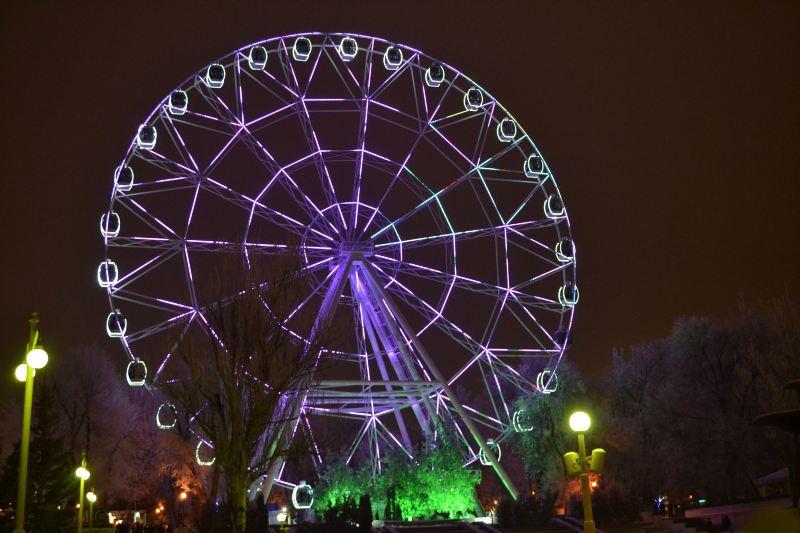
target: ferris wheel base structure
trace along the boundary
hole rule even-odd
[[[387,408],[393,410],[402,438],[402,443],[410,453],[413,448],[406,425],[401,415],[401,409],[411,408],[426,436],[431,436],[442,423],[439,414],[432,404],[443,396],[466,428],[513,498],[518,499],[519,491],[470,417],[444,377],[400,311],[375,277],[367,258],[371,253],[352,243],[343,246],[335,280],[331,285],[323,302],[336,302],[341,294],[345,280],[349,280],[353,298],[364,311],[364,322],[383,380],[355,381],[329,380],[320,382],[316,390],[306,392],[300,410],[322,408],[331,413],[339,412],[345,414],[360,413],[375,420],[376,403],[380,402],[377,409]],[[267,498],[284,465],[283,459],[273,462],[259,489]],[[388,362],[398,379],[391,380],[378,342],[387,348]],[[323,304],[318,320],[324,320],[334,311]],[[354,399],[352,391],[335,390],[343,386],[361,387]],[[301,419],[297,415],[293,423],[292,436]],[[372,455],[373,464],[380,460]]]
[[[158,388],[168,380],[183,379],[172,356],[187,331],[212,337],[202,296],[214,274],[237,254],[242,264],[296,252],[312,290],[295,311],[314,312],[318,322],[343,318],[350,326],[343,347],[326,347],[313,356],[334,362],[335,371],[322,370],[291,399],[291,416],[268,446],[274,452],[293,439],[305,438],[313,451],[302,468],[322,469],[325,460],[315,438],[315,427],[342,424],[347,464],[368,465],[377,477],[388,454],[399,453],[413,459],[415,442],[452,434],[466,465],[491,466],[514,497],[519,494],[501,461],[500,445],[514,433],[535,430],[524,412],[513,408],[516,399],[528,394],[549,394],[557,387],[557,369],[569,339],[578,294],[575,249],[568,212],[552,171],[525,128],[484,87],[457,69],[414,48],[367,35],[304,32],[255,42],[209,63],[170,92],[142,122],[114,172],[110,202],[99,223],[107,254],[96,270],[98,283],[107,291],[110,307],[104,326],[109,336],[120,340],[129,361],[126,379],[131,386]],[[301,468],[281,460],[249,466],[263,475],[251,486],[250,497],[275,485],[295,489]],[[213,464],[213,444],[189,418],[188,431],[197,438],[197,460],[202,465]],[[155,415],[160,429],[175,428],[181,406],[164,403]],[[300,326],[289,317],[284,326],[304,343]]]

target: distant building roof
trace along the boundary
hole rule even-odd
[[[766,475],[754,481],[754,485],[772,485],[786,483],[789,479],[789,471],[788,467],[786,467]]]

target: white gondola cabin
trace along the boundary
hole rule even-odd
[[[126,369],[126,379],[129,386],[135,387],[139,387],[145,384],[147,376],[147,367],[144,361],[137,359],[130,361]]]
[[[487,445],[494,455],[497,461],[499,462],[501,457],[501,449],[499,443],[497,443],[492,439],[487,439],[486,443]],[[479,454],[481,464],[488,466],[492,464],[482,447]]]
[[[182,90],[176,90],[170,95],[168,103],[168,111],[171,115],[178,116],[185,114],[188,106],[188,94]]]
[[[483,104],[483,94],[481,90],[476,87],[472,87],[464,94],[464,98],[463,100],[465,109],[469,111],[475,111],[479,109]]]
[[[555,219],[564,217],[566,213],[565,207],[559,194],[550,194],[544,202],[544,212],[546,217],[550,219]]]
[[[127,320],[118,309],[110,313],[107,317],[106,324],[106,331],[108,336],[112,338],[119,338],[124,336],[127,328]]]
[[[268,59],[268,51],[262,46],[252,46],[248,53],[248,65],[250,69],[255,71],[259,70],[263,70],[266,66]]]
[[[425,81],[428,86],[434,88],[438,87],[444,82],[445,78],[445,73],[444,69],[442,65],[438,63],[435,63],[426,69],[425,76]]]
[[[566,282],[563,286],[559,288],[558,295],[558,299],[562,306],[567,307],[572,307],[578,303],[579,297],[579,291],[576,285],[571,282]]]
[[[114,183],[117,190],[121,192],[126,192],[130,190],[134,182],[134,173],[132,167],[125,165],[121,165],[115,169],[114,176]]]
[[[344,61],[348,62],[354,59],[358,51],[358,45],[355,39],[351,37],[346,37],[342,39],[339,45],[338,50],[341,57]]]
[[[113,286],[118,280],[118,266],[112,261],[107,259],[100,263],[97,270],[97,279],[100,287],[106,287]]]
[[[304,62],[308,60],[310,56],[312,48],[311,41],[306,37],[298,37],[295,41],[292,47],[292,57],[297,61]]]
[[[298,485],[293,488],[292,493],[292,500],[293,506],[297,509],[307,509],[312,506],[314,499],[314,493],[313,488],[304,481],[300,481]]]
[[[118,236],[120,231],[120,217],[116,212],[112,211],[107,213],[102,213],[100,220],[100,230],[102,238],[114,238]]]
[[[157,428],[166,430],[174,428],[176,426],[178,417],[177,414],[177,410],[174,404],[166,402],[159,405],[156,414],[156,418]]]
[[[157,139],[157,131],[155,127],[151,125],[143,125],[139,127],[136,138],[136,143],[139,148],[146,150],[153,150],[155,147]]]
[[[496,132],[498,139],[502,142],[509,142],[513,141],[516,137],[517,133],[517,126],[514,120],[507,118],[503,118],[498,124]]]
[[[539,178],[543,170],[543,162],[541,158],[537,153],[529,155],[524,164],[524,172],[527,177],[532,178]]]
[[[204,83],[210,88],[215,89],[219,89],[223,87],[226,76],[226,72],[223,65],[214,63],[208,66],[204,75],[203,78]]]
[[[555,254],[558,261],[562,263],[569,263],[574,259],[575,251],[574,243],[569,237],[564,237],[555,245]]]
[[[403,54],[402,50],[398,47],[394,46],[390,46],[385,52],[383,58],[383,63],[385,68],[392,71],[397,70],[401,65],[403,61]]]
[[[214,448],[208,443],[200,439],[195,451],[196,462],[201,466],[212,466],[215,462],[216,458],[214,454]]]

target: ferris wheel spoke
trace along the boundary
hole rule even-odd
[[[291,62],[288,58],[291,56],[284,40],[280,40],[287,60],[282,63],[287,78],[296,90],[298,105],[294,109],[300,121],[301,127],[305,135],[310,150],[317,154],[313,160],[316,166],[322,190],[329,204],[336,206],[343,229],[347,227],[343,213],[339,205],[335,188],[323,156],[321,147],[315,131],[305,99],[305,93],[300,91],[299,82]],[[319,55],[326,53],[324,46],[320,50]],[[309,79],[309,85],[313,76],[313,72]],[[352,94],[353,99],[358,98]],[[339,228],[334,229],[339,233]]]
[[[572,266],[571,263],[563,263],[551,269],[536,275],[529,279],[512,287],[511,291],[515,293],[522,292],[525,288],[551,276],[562,272]]]
[[[144,306],[161,311],[172,313],[178,311],[185,312],[193,310],[192,306],[187,305],[172,301],[147,295],[126,289],[115,289],[113,292],[114,297],[120,300]]]
[[[157,384],[162,373],[172,355],[183,340],[195,318],[196,314],[193,313],[187,321],[177,339],[173,343],[169,351],[165,356],[155,373],[153,379],[153,385]]]
[[[539,336],[531,334],[531,336],[537,340],[542,348],[550,348],[553,346],[560,346],[550,334],[547,329],[543,327],[538,319],[533,315],[525,304],[518,298],[516,294],[511,293],[512,298],[519,304],[522,310],[540,330],[551,343],[549,346],[539,340]],[[519,315],[513,311],[513,308],[509,307],[509,311],[525,330],[530,331],[524,321],[520,319]]]
[[[241,252],[246,248],[248,253],[267,254],[282,253],[288,250],[299,250],[310,249],[316,251],[329,251],[334,248],[322,246],[303,246],[279,243],[273,243],[246,241],[233,241],[174,238],[146,237],[117,237],[110,241],[110,246],[124,248],[171,251],[179,253],[183,250],[184,246],[191,252]]]
[[[494,298],[508,290],[504,287],[494,285],[490,283],[466,277],[452,272],[448,272],[411,262],[406,260],[402,260],[380,254],[374,254],[376,258],[396,264],[398,267],[398,271],[421,279],[432,281],[447,286],[454,286],[483,294]]]
[[[236,104],[236,114],[238,117],[241,124],[245,125],[244,106],[244,101],[242,89],[241,70],[241,61],[238,61],[238,56],[234,62],[235,66],[233,70],[234,74],[234,91],[236,96],[235,100]]]
[[[254,71],[246,69],[240,72],[240,77],[244,76],[256,84],[262,89],[281,102],[287,107],[292,106],[298,95],[283,83],[277,79],[265,69]],[[276,84],[288,94],[279,93],[273,90],[271,86],[261,80],[264,75]],[[240,52],[238,55],[238,61],[247,61],[248,59],[246,55]]]
[[[403,222],[416,214],[423,208],[435,201],[444,214],[443,208],[440,203],[441,198],[445,196],[448,192],[453,190],[464,181],[468,181],[477,175],[482,181],[481,174],[481,163],[474,166],[461,175],[446,186],[435,193],[431,191],[431,195],[425,199],[416,206],[382,228],[369,237],[373,239],[379,236],[388,229],[393,226],[397,226]],[[491,200],[497,214],[501,221],[505,223],[497,208],[493,198],[487,188]],[[551,226],[554,222],[548,219],[544,224]]]
[[[167,250],[160,253],[149,259],[127,272],[120,276],[116,283],[111,286],[112,293],[117,290],[126,288],[126,287],[160,266],[180,253],[180,250]],[[113,245],[109,244],[110,248]]]
[[[173,229],[151,213],[133,198],[128,196],[121,196],[116,200],[141,221],[156,233],[165,237],[171,236],[178,237],[178,235]]]
[[[497,418],[488,415],[462,402],[462,406],[471,414],[470,419],[490,429],[497,431],[502,431],[505,429],[505,425]],[[447,402],[447,409],[453,413],[452,400],[443,394],[444,401]]]
[[[324,296],[323,291],[328,292],[325,286],[330,284],[335,279],[338,268],[344,268],[343,266],[337,265],[331,269],[329,273],[318,283],[300,303],[297,307],[290,312],[282,322],[282,326],[286,326],[296,314],[300,311],[311,301],[320,296]]]
[[[427,236],[408,238],[374,244],[376,250],[391,250],[393,247],[402,246],[403,250],[436,245],[448,244],[455,239],[457,242],[484,237],[496,237],[502,234],[505,227],[515,227],[519,229],[526,229],[541,228],[552,226],[553,222],[549,220],[541,221],[532,220],[509,224],[485,227],[466,230],[449,232]],[[391,224],[377,233],[373,237],[377,236],[393,225]]]
[[[193,315],[196,311],[192,310],[174,316],[170,318],[157,323],[150,326],[134,332],[126,334],[124,338],[128,344],[140,341],[144,339],[163,332],[173,327],[178,324],[183,320],[187,319]]]
[[[405,58],[402,64],[368,95],[369,99],[375,99],[405,73],[408,72],[410,73],[413,67],[418,60],[419,54],[415,52],[406,59]]]
[[[173,160],[153,149],[142,153],[142,151],[138,152],[135,157],[143,162],[160,169],[170,175],[194,174],[194,170],[185,164]]]
[[[347,66],[347,65],[342,62],[337,53],[334,57],[330,55],[329,48],[336,49],[337,45],[330,37],[326,37],[325,42],[321,48],[321,52],[325,55],[345,88],[353,99],[357,99],[361,96],[352,90],[353,88],[345,76],[345,73],[347,73],[355,86],[361,89],[362,94],[364,92],[356,78]],[[342,65],[344,68],[344,73],[341,69]]]
[[[471,352],[486,350],[481,344],[471,337],[468,333],[444,316],[442,312],[417,295],[410,289],[384,271],[379,266],[372,264],[376,272],[380,274],[383,279],[389,279],[384,288],[400,299],[412,310],[425,320],[427,324],[415,335],[420,335],[423,331],[433,324],[454,340]],[[391,287],[397,287],[396,291]]]
[[[308,225],[293,218],[254,199],[248,197],[234,190],[211,178],[206,177],[202,182],[204,190],[208,191],[223,200],[241,208],[245,212],[250,213],[250,218],[257,216],[295,235],[298,239],[302,239],[303,233]],[[325,239],[332,242],[333,238],[318,231],[310,229]]]
[[[342,223],[342,227],[346,230],[347,226],[344,216],[338,201],[336,190],[333,184],[330,173],[324,158],[322,149],[313,127],[310,115],[305,101],[301,99],[298,107],[302,108],[302,112],[298,109],[296,109],[297,114],[308,144],[309,149],[313,151],[313,161],[315,165],[322,190],[329,205],[335,205]],[[339,228],[335,228],[335,232],[339,233]]]
[[[480,162],[482,153],[485,148],[488,137],[488,133],[491,129],[492,117],[493,119],[496,107],[496,103],[492,100],[488,114],[485,112],[481,113],[482,119],[481,127],[477,136],[476,143],[472,155],[472,159]]]
[[[495,415],[497,419],[503,419],[503,410],[506,415],[506,419],[510,419],[511,416],[496,373],[494,369],[491,365],[491,359],[487,357],[480,360],[479,368],[484,385]],[[495,400],[495,393],[498,396],[499,402]],[[498,407],[498,402],[503,409],[502,412]],[[489,371],[487,376],[487,369],[483,366],[487,366]]]
[[[161,121],[167,126],[166,130],[178,152],[184,161],[186,165],[191,165],[195,172],[199,172],[199,168],[191,152],[186,145],[184,140],[176,126],[169,112],[161,114],[167,119]]]
[[[422,125],[413,142],[392,180],[375,206],[376,210],[366,223],[360,234],[363,235],[367,227],[369,227],[375,215],[381,208],[384,202],[389,195],[403,170],[407,169],[406,165],[413,154],[416,148],[425,136],[428,128],[437,115],[445,99],[454,85],[455,80],[448,86],[441,96],[436,106],[430,114],[424,125]],[[389,227],[385,227],[377,233],[369,237],[373,239]],[[423,92],[425,87],[422,87]]]
[[[311,221],[318,215],[323,216],[321,211],[309,196],[305,194],[296,182],[286,170],[286,167],[281,167],[270,152],[266,149],[260,141],[252,135],[246,127],[243,127],[245,134],[244,140],[246,145],[257,159],[261,160],[265,167],[274,175],[282,174],[285,179],[278,180],[278,184],[294,199],[298,207],[304,211]],[[339,231],[333,226],[331,226],[334,231]]]
[[[350,226],[355,230],[357,225],[361,193],[361,183],[365,153],[367,128],[367,123],[369,116],[369,110],[370,100],[367,96],[370,90],[372,71],[372,64],[371,57],[374,44],[374,40],[372,40],[367,55],[367,60],[364,67],[364,80],[361,85],[364,98],[360,111],[359,130],[357,143],[360,149],[357,155],[357,163],[355,172],[353,192],[354,190],[353,201],[355,204]]]

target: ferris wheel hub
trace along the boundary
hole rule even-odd
[[[343,241],[339,248],[339,254],[342,259],[349,258],[356,260],[372,256],[374,253],[374,245],[372,242],[350,241]]]

